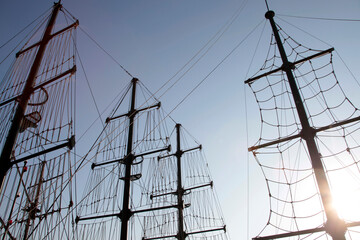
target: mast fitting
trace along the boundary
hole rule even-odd
[[[266,12],[265,17],[266,19],[270,19],[274,17],[275,15],[274,11],[270,10]]]

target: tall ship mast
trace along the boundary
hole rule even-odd
[[[172,154],[163,154],[158,157],[158,163],[153,167],[155,174],[147,180],[151,185],[151,191],[148,192],[150,199],[149,204],[160,206],[170,202],[177,206],[175,211],[169,211],[169,209],[164,209],[156,214],[150,213],[144,219],[144,239],[227,239],[226,229],[216,197],[213,191],[213,183],[206,165],[202,151],[202,145],[196,143],[181,125],[177,123],[173,131],[173,137],[176,143],[176,147]]]
[[[123,92],[116,106],[104,123],[104,127],[99,137],[86,155],[82,157],[76,156],[72,150],[75,144],[75,80],[77,47],[75,43],[78,21],[58,3],[54,4],[49,16],[43,18],[23,48],[17,52],[15,62],[1,83],[0,111],[3,118],[1,125],[1,171],[2,185],[0,201],[1,239],[183,239],[227,239],[226,228],[213,188],[213,184],[204,157],[200,152],[202,146],[194,141],[193,146],[189,146],[184,129],[177,123],[171,123],[171,131],[169,131],[169,117],[161,108],[161,104],[138,79],[133,78]],[[74,186],[83,180],[76,180],[76,174],[86,163],[89,165],[90,175],[85,186]],[[58,29],[56,22],[60,16],[64,15],[62,28]],[[77,199],[75,194],[84,189],[83,198]],[[125,103],[128,99],[128,109]]]
[[[92,162],[91,167],[92,171],[89,176],[83,197],[80,201],[78,213],[76,218],[77,228],[77,238],[82,239],[212,239],[227,239],[225,224],[212,188],[213,184],[211,180],[204,161],[195,153],[202,148],[200,144],[189,148],[183,148],[187,142],[183,142],[184,136],[180,131],[182,125],[176,124],[174,130],[169,133],[167,116],[161,108],[161,104],[145,87],[138,79],[133,78],[129,86],[125,89],[111,115],[106,119],[104,129],[89,153],[88,159]],[[124,108],[128,97],[128,109]],[[172,153],[174,146],[176,150]]]
[[[265,62],[257,74],[246,81],[254,94],[260,110],[261,126],[261,135],[257,143],[249,149],[253,154],[261,169],[265,178],[269,194],[270,213],[267,224],[255,239],[331,239],[335,240],[358,239],[359,235],[360,215],[356,214],[345,216],[338,212],[333,193],[342,189],[346,193],[359,191],[357,184],[359,173],[359,122],[360,118],[358,108],[347,98],[336,77],[333,65],[333,48],[322,50],[316,50],[307,47],[298,42],[284,31],[274,20],[275,13],[269,10],[265,15],[273,32],[267,57]],[[359,196],[355,194],[350,196]]]
[[[49,14],[41,19],[31,33],[32,35],[20,51],[16,52],[16,57],[1,83],[0,108],[1,121],[0,126],[1,151],[0,164],[1,193],[0,200],[0,239],[64,239],[69,237],[67,230],[71,223],[71,215],[67,215],[73,206],[72,173],[74,169],[74,160],[70,153],[75,144],[74,119],[74,91],[76,64],[75,66],[74,35],[78,22],[68,15],[63,14],[61,3],[55,3]],[[58,15],[63,15],[68,20],[68,24],[59,28],[54,26]]]
[[[14,60],[0,83],[0,180],[0,239],[143,239],[198,239],[219,240],[229,238],[202,147],[179,122],[173,120],[163,109],[160,102],[139,79],[135,78],[122,67],[131,77],[117,99],[112,112],[102,121],[103,127],[97,139],[86,139],[83,143],[94,142],[87,154],[79,158],[75,151],[75,92],[77,49],[75,41],[78,22],[58,1],[36,24],[22,48],[13,52]],[[335,74],[334,48],[314,49],[299,42],[278,25],[275,13],[269,10],[265,16],[272,30],[270,44],[265,61],[260,70],[244,82],[254,94],[260,113],[260,138],[249,149],[262,172],[268,192],[268,217],[261,231],[252,239],[343,240],[360,239],[360,210],[343,211],[342,206],[360,203],[360,142],[359,108],[347,95],[341,85],[344,81]],[[221,39],[240,14],[242,5],[223,27],[176,74],[180,78],[168,80],[168,89],[163,88],[161,97],[185,75],[190,72]],[[222,196],[226,202],[233,202],[246,191],[231,189],[242,169],[236,167],[236,171],[221,172],[229,195]],[[242,41],[204,77],[198,81],[176,107],[186,100],[241,45]],[[240,212],[231,213],[241,229],[246,228]],[[176,36],[158,51],[163,53],[178,40]],[[214,88],[201,98],[210,98],[223,91]],[[218,157],[224,170],[235,167]],[[196,36],[205,35],[191,28],[191,44]],[[208,131],[209,137],[222,141],[214,131]],[[80,169],[90,170],[88,175],[76,175]],[[187,27],[176,19],[172,24]],[[192,115],[205,112],[191,112],[191,120],[198,119]],[[228,158],[223,148],[217,152]],[[224,118],[224,112],[212,111]],[[154,40],[150,47],[158,46]],[[237,207],[244,209],[238,201]],[[208,61],[206,70],[212,64]],[[228,108],[219,103],[222,109]],[[171,65],[179,64],[174,60]],[[100,120],[103,115],[98,111]],[[97,84],[104,79],[97,79]]]

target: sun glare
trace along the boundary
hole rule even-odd
[[[360,188],[355,189],[350,187],[342,186],[342,188],[339,188],[333,191],[333,205],[337,211],[340,218],[341,218],[346,221],[358,221],[360,218]]]

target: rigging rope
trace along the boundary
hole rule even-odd
[[[123,71],[131,77],[133,78],[134,76],[119,63],[115,58],[100,45],[93,37],[91,37],[89,33],[87,33],[80,25],[80,28],[88,38],[94,42],[96,46],[97,46],[106,54],[120,67]]]
[[[237,44],[233,50],[228,53],[224,59],[205,77],[191,92],[187,94],[183,100],[178,104],[177,104],[175,108],[173,108],[171,112],[166,115],[166,116],[162,118],[161,122],[153,129],[155,129],[176,109],[188,96],[190,96],[191,93],[195,91],[195,89],[201,85],[207,78],[208,77],[233,53],[246,39],[250,36],[261,23],[261,21],[241,42]],[[83,158],[78,166],[78,167],[74,174],[81,168],[83,167],[82,165],[85,161],[91,161],[87,159],[86,160],[87,153],[86,156]],[[91,149],[95,146],[95,142],[93,146],[88,153],[90,153]],[[77,204],[79,204],[83,201],[81,201]],[[100,138],[100,135],[99,136]],[[136,149],[136,146],[135,147]]]
[[[320,39],[312,34],[308,32],[285,20],[281,18],[277,18],[284,22],[297,29],[304,33],[321,42],[325,44],[330,47],[332,47],[333,46],[329,43],[324,41],[325,40]],[[340,59],[341,61],[344,65],[350,74],[351,76],[358,86],[360,86],[360,81],[358,79],[348,66],[341,56],[339,52],[335,49],[335,51],[337,55]]]
[[[209,74],[208,75],[208,76],[207,75],[205,79],[203,79],[203,80],[200,84],[214,71],[222,62],[216,66],[214,70],[213,68],[213,71]],[[223,62],[229,55],[230,57],[231,53],[224,59],[223,58]],[[80,169],[78,168],[82,165],[80,164],[77,169]],[[100,116],[101,116],[99,112],[98,110],[99,117]],[[185,96],[187,97],[190,95]],[[163,122],[164,117],[162,120]],[[198,84],[197,88],[199,86]],[[77,49],[76,50],[77,52]]]
[[[156,94],[163,88],[168,84],[182,71],[202,52],[207,46],[207,48],[201,56],[191,65],[186,69],[182,75],[180,75],[178,79],[165,90],[165,92],[160,95],[159,99],[163,96],[174,86],[200,61],[223,36],[235,21],[240,15],[240,14],[245,7],[248,1],[249,0],[246,0],[242,2],[242,3],[239,7],[226,23],[217,31],[201,49],[185,64],[167,81],[153,94]]]
[[[337,18],[332,18],[316,17],[302,16],[298,16],[282,14],[277,14],[280,16],[295,18],[307,19],[318,20],[335,21],[339,21],[356,22],[360,22],[360,19],[353,19]]]
[[[75,47],[76,53],[77,51],[79,61],[85,77],[86,81],[87,84],[92,98],[94,104],[98,115],[98,118],[96,119],[100,119],[101,123],[103,126],[103,128],[105,128],[104,123],[102,119],[101,114],[99,109],[94,95],[88,78],[83,64],[77,48],[78,47]]]
[[[230,18],[229,23],[227,23],[205,44],[203,48],[202,48],[195,54],[193,58],[192,58],[171,78],[161,87],[153,94],[149,97],[150,100],[153,96],[156,99],[154,96],[158,92],[166,85],[186,66],[191,62],[191,60],[195,58],[210,42],[214,39],[216,35],[221,32],[220,36],[217,39],[208,49],[207,51],[216,43],[237,18],[242,10],[245,6],[247,2],[246,0],[235,12],[233,16]],[[202,84],[221,64],[225,59],[229,57],[235,49],[241,45],[241,43],[240,43],[209,73],[189,94],[183,98],[183,100],[165,117],[169,117],[172,112],[183,102],[184,102],[186,98],[190,96],[192,92]],[[90,35],[89,35],[82,29],[87,36],[91,39],[102,49],[106,52],[96,41],[92,39]],[[177,80],[178,82],[184,75],[184,74]],[[158,98],[160,98],[166,93],[164,93]],[[171,87],[175,85],[173,84],[166,92],[171,88]],[[250,34],[242,41],[243,42]],[[204,56],[205,54],[201,55]],[[192,68],[193,66],[189,67]],[[147,103],[148,99],[146,102]]]
[[[193,92],[205,82],[212,73],[216,71],[219,66],[229,57],[234,53],[237,48],[241,46],[245,41],[260,25],[264,20],[263,20],[255,26],[237,45],[215,66],[197,85],[186,95],[183,98],[169,113],[168,115],[169,115],[179,107]]]
[[[8,229],[18,238],[22,238],[25,224],[29,226],[28,237],[39,239],[46,238],[57,239],[68,238],[68,232],[53,229],[57,226],[70,224],[71,218],[62,218],[65,211],[71,208],[72,194],[71,181],[72,177],[71,172],[72,165],[69,150],[62,154],[50,153],[28,160],[23,169],[28,168],[23,177],[17,164],[9,171],[0,204],[5,206],[4,197],[10,197],[6,200],[17,204],[14,212],[8,212],[10,208],[1,210],[1,215],[5,214],[6,218],[13,216],[14,222]],[[73,29],[69,29],[51,38],[47,45],[47,50],[44,55],[35,79],[35,87],[40,87],[30,96],[30,103],[27,108],[21,131],[18,136],[17,144],[14,150],[13,158],[17,160],[20,154],[28,155],[39,151],[46,150],[46,145],[50,148],[66,141],[73,135],[74,128],[72,126],[74,109],[72,105],[74,79],[72,74],[55,79],[61,74],[72,69],[76,52],[71,47],[73,36]],[[20,54],[13,65],[13,71],[9,70],[2,82],[1,101],[21,95],[25,80],[38,48],[36,46]],[[11,117],[16,103],[9,103],[0,107],[1,116]],[[19,193],[13,191],[14,187],[18,182],[20,189]],[[70,191],[66,198],[61,194],[65,191]],[[34,33],[25,46],[36,36],[40,36]],[[40,173],[39,166],[43,164],[43,173]],[[35,211],[35,217],[30,215]],[[1,234],[5,234],[1,228]]]
[[[21,30],[12,37],[7,41],[0,46],[0,49],[7,45],[9,43],[15,38],[23,32],[29,27],[42,17],[43,17],[47,18],[49,14],[49,13],[52,9],[52,7],[48,9],[43,13],[31,22]]]
[[[35,33],[40,29],[42,25],[45,25],[46,21],[48,18],[48,16],[44,16],[42,20],[35,26],[34,27],[18,44],[9,52],[7,56],[5,56],[3,60],[0,63],[1,64],[5,62],[7,58],[11,56],[14,52],[25,40],[25,39],[29,39],[24,45],[24,46],[27,45],[31,38],[28,38],[30,35]],[[4,46],[13,39],[10,39],[9,41],[2,45]],[[16,36],[12,37],[15,38]]]

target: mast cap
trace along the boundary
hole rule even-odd
[[[139,80],[139,79],[134,77],[134,79],[133,77],[131,81],[134,82],[138,82]]]
[[[265,15],[265,18],[268,19],[273,18],[275,16],[275,12],[271,10],[269,11],[267,11]]]

